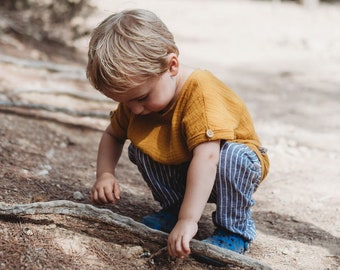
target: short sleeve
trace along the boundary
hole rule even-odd
[[[236,100],[231,100],[222,92],[218,89],[213,88],[210,90],[206,90],[195,94],[195,98],[191,98],[188,104],[183,117],[183,128],[189,150],[192,150],[199,144],[207,141],[224,139],[227,140],[235,140],[235,130],[239,125],[242,107]]]

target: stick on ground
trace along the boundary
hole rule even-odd
[[[79,218],[85,220],[99,221],[111,225],[117,226],[128,231],[141,238],[166,246],[168,235],[160,231],[151,229],[144,225],[128,217],[116,214],[107,209],[100,209],[88,204],[82,204],[64,200],[58,201],[40,202],[39,203],[8,205],[0,202],[0,215],[11,216],[20,216],[40,214],[61,214]],[[191,250],[193,254],[206,256],[226,264],[230,264],[241,267],[245,269],[262,270],[271,270],[271,267],[261,262],[254,259],[228,250],[222,249],[206,243],[193,239],[191,242]]]

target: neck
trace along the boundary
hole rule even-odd
[[[158,113],[162,114],[166,113],[169,109],[174,103],[177,100],[178,96],[182,89],[186,81],[190,75],[194,70],[193,68],[186,66],[181,66],[181,69],[180,67],[178,73],[176,76],[176,80],[175,84],[176,84],[175,94],[172,100],[165,109]]]
[[[182,89],[186,81],[190,75],[193,71],[194,69],[190,67],[183,65],[181,65],[179,69],[179,72],[177,76],[176,91],[176,96],[178,96],[178,95]]]

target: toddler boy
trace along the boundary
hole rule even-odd
[[[152,12],[140,9],[122,11],[107,17],[93,32],[90,41],[88,55],[87,76],[91,84],[106,96],[119,103],[118,108],[111,113],[111,122],[103,134],[99,147],[97,165],[97,179],[92,189],[91,197],[94,203],[114,203],[120,199],[119,182],[114,173],[125,141],[130,139],[129,158],[137,167],[151,190],[154,197],[162,207],[161,211],[144,217],[142,222],[152,228],[161,230],[169,233],[168,250],[170,255],[182,258],[190,254],[190,241],[196,235],[199,221],[207,202],[216,203],[216,211],[211,215],[216,228],[213,235],[203,241],[240,253],[246,252],[256,233],[251,211],[253,204],[252,195],[267,174],[269,166],[269,160],[255,132],[251,118],[243,101],[223,83],[208,71],[191,68],[180,63],[179,52],[172,35],[162,21]]]

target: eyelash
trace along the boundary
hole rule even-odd
[[[144,102],[143,101],[147,100],[148,96],[145,96],[140,98],[136,101],[140,102]]]

